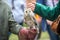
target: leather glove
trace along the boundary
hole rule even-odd
[[[37,30],[34,28],[29,29],[23,28],[19,31],[19,40],[34,40],[37,33]]]
[[[52,25],[51,26],[52,31],[59,35],[60,35],[60,14],[57,19],[53,21]]]

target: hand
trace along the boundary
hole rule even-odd
[[[29,39],[34,40],[35,37],[37,33],[37,30],[34,28],[30,29],[22,28],[19,32],[19,36],[20,40],[31,40]]]
[[[46,20],[47,22],[47,24],[51,26],[53,22],[54,21]]]
[[[36,2],[36,0],[31,1],[33,0],[26,0],[26,4],[27,8],[31,8],[32,11],[34,11]]]

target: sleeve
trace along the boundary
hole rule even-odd
[[[36,3],[34,13],[36,13],[41,16],[52,21],[56,19],[60,13],[59,10],[60,12],[60,7],[59,3],[60,5],[60,0],[59,1],[56,7],[52,8],[52,9],[49,7],[45,6],[41,4]]]
[[[8,21],[9,31],[15,34],[18,34],[20,29],[22,28],[22,26],[15,22],[11,11],[9,7],[8,12],[8,16],[9,14],[8,19]]]

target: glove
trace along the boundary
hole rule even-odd
[[[51,26],[52,31],[59,35],[60,35],[60,14],[57,19],[53,21],[52,25]]]
[[[37,30],[35,28],[31,28],[30,30],[29,28],[28,34],[28,38],[31,40],[33,39],[34,40],[35,36],[36,38]]]
[[[37,33],[37,30],[34,28],[30,29],[22,28],[19,32],[19,40],[34,40]]]

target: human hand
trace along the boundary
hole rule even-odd
[[[36,2],[36,0],[31,1],[33,0],[26,0],[26,6],[27,8],[31,8],[32,11],[34,11]]]
[[[54,21],[46,20],[47,22],[47,24],[51,26],[53,22]]]

